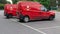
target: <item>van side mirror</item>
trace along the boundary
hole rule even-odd
[[[49,11],[49,10],[50,9],[46,10]]]

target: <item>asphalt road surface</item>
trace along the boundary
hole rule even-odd
[[[0,34],[60,34],[60,12],[56,12],[56,18],[52,21],[44,20],[40,21],[36,21],[27,23],[21,23],[17,21],[19,20],[15,18],[7,19],[6,19],[3,13],[4,13],[4,10],[0,10]]]

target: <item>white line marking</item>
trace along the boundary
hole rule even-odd
[[[36,31],[43,34],[47,34],[46,33],[41,31],[37,29],[27,25],[22,23],[19,23],[23,25]]]
[[[23,23],[19,23],[22,25],[29,28],[34,30],[42,34],[48,34],[37,29],[30,26]],[[15,22],[17,22],[17,21],[13,19],[9,19]]]
[[[41,28],[38,29],[49,29],[56,28],[60,27],[60,26],[55,26],[51,27]]]

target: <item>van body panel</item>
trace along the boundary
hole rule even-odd
[[[49,11],[44,11],[40,9],[43,5],[37,2],[32,2],[26,1],[24,2],[25,1],[19,2],[17,4],[17,10],[19,19],[21,14],[24,16],[27,16],[25,15],[29,16],[30,20],[35,20],[48,19],[52,14],[54,16],[55,15],[54,11],[51,11],[51,13],[49,9]]]

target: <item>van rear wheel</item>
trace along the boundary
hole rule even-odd
[[[24,17],[24,22],[26,22],[26,23],[30,21],[29,17]]]
[[[7,14],[6,17],[7,18],[12,18],[12,15]]]
[[[20,18],[19,17],[19,22],[23,22],[26,23],[30,21],[29,17],[28,16],[24,16]]]

